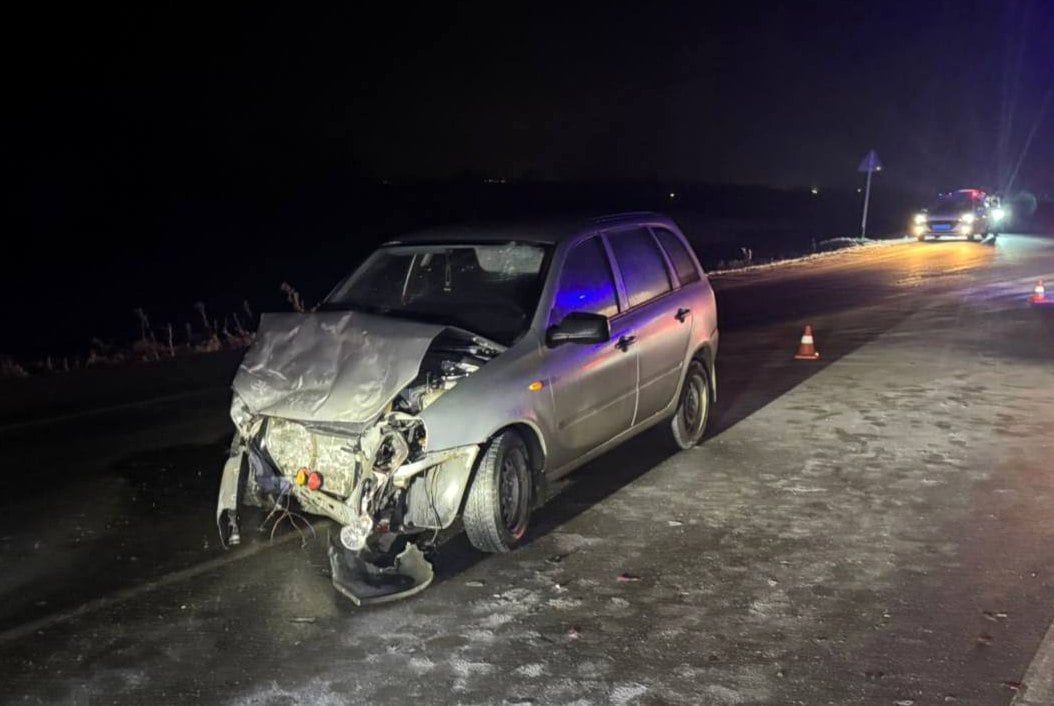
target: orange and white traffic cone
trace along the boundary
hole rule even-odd
[[[814,360],[819,359],[820,355],[815,347],[813,338],[811,325],[806,325],[804,332],[801,338],[800,345],[797,353],[794,359],[801,360]]]
[[[1043,304],[1048,302],[1045,296],[1045,288],[1043,280],[1039,280],[1035,286],[1032,295],[1029,300],[1030,303],[1035,304]]]

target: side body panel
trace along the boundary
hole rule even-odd
[[[673,377],[676,383],[661,394],[656,393],[651,404],[658,407],[652,414],[638,413],[631,428],[609,440],[585,454],[571,458],[563,464],[547,464],[546,475],[551,478],[561,477],[617,446],[628,439],[665,420],[673,414],[676,409],[688,364],[694,357],[699,356],[707,362],[711,376],[711,395],[716,401],[717,387],[716,359],[719,341],[716,299],[714,292],[690,245],[688,251],[701,277],[698,281],[677,288],[672,292],[649,303],[659,306],[661,312],[677,303],[670,313],[671,317],[682,307],[690,310],[680,331],[684,337],[676,336],[670,342],[670,348],[674,347],[673,340],[680,341],[676,349],[681,351]],[[687,246],[687,241],[677,226],[671,220],[659,217],[654,220],[636,221],[631,225],[645,225],[663,228],[672,232]],[[615,335],[618,317],[612,320],[613,341],[618,339]],[[645,377],[642,370],[641,381]],[[671,318],[672,323],[679,323]]]
[[[561,476],[674,413],[687,364],[696,353],[704,349],[716,383],[713,367],[718,339],[715,296],[704,274],[699,281],[679,288],[662,298],[662,312],[669,315],[669,325],[676,333],[679,366],[660,387],[651,403],[654,413],[631,415],[632,427],[622,428],[630,399],[636,407],[637,360],[614,347],[620,336],[632,332],[633,322],[620,315],[612,318],[612,340],[596,347],[567,344],[551,350],[544,345],[545,331],[555,295],[555,280],[571,247],[596,232],[584,230],[579,238],[566,240],[557,247],[531,330],[518,342],[421,412],[427,430],[429,452],[484,442],[503,428],[517,424],[527,425],[538,435],[545,458],[545,475],[550,478]],[[603,373],[596,387],[576,393],[574,371],[583,364],[596,366]],[[627,220],[618,225],[655,225],[670,230],[684,240],[673,221],[656,216],[651,219]],[[672,317],[680,307],[691,311],[683,324]],[[606,413],[588,414],[595,404],[608,409]],[[563,414],[557,412],[556,400],[569,403]],[[581,434],[561,434],[561,425]],[[529,387],[537,381],[544,385],[534,392]]]
[[[677,286],[676,274],[664,255],[663,259],[672,289],[649,301],[629,309],[614,319],[612,324],[625,322],[637,337],[633,345],[638,357],[638,400],[634,423],[647,419],[664,409],[677,392],[691,331],[691,292]],[[624,302],[629,305],[626,278],[623,269],[628,263],[620,263],[609,241],[609,251]],[[619,238],[620,231],[640,231],[639,225],[626,229],[614,229],[605,233],[605,239]],[[661,252],[659,244],[652,239],[656,252]],[[687,312],[681,319],[677,316],[682,309]]]
[[[563,465],[632,427],[636,406],[638,358],[635,348],[621,349],[614,344],[620,336],[632,334],[632,321],[612,322],[612,340],[592,345],[566,344],[543,352],[544,375],[552,395],[555,439],[550,446],[549,463]]]

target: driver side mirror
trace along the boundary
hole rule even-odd
[[[599,314],[583,312],[572,312],[557,324],[549,327],[546,332],[546,346],[553,348],[564,343],[593,344],[607,342],[611,337],[609,318]]]

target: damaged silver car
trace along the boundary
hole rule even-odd
[[[263,315],[257,336],[235,376],[231,417],[238,430],[221,481],[216,520],[226,543],[239,542],[238,504],[326,516],[340,525],[329,548],[335,587],[359,604],[414,594],[430,583],[433,571],[422,550],[460,517],[471,544],[485,552],[508,552],[521,542],[546,485],[644,429],[666,422],[675,444],[688,449],[702,439],[716,393],[717,316],[714,294],[697,260],[674,221],[654,214],[628,214],[591,220],[516,227],[444,229],[417,234],[382,245],[312,312]]]

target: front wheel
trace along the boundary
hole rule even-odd
[[[690,449],[700,442],[705,433],[710,414],[712,401],[709,376],[705,365],[696,359],[690,363],[683,385],[679,402],[671,424],[672,437],[677,445],[683,450]]]
[[[482,551],[494,553],[508,553],[521,542],[526,533],[532,502],[532,476],[527,448],[521,436],[511,429],[495,436],[484,451],[468,494],[463,515],[463,522],[467,536],[472,545]]]

